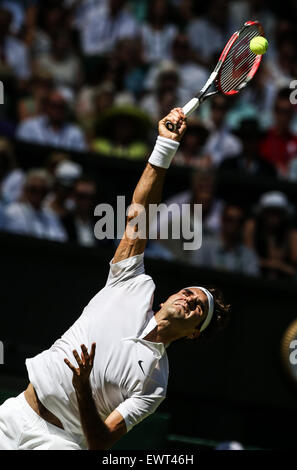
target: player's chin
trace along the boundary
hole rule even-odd
[[[189,314],[188,310],[184,305],[177,303],[173,303],[169,308],[172,315],[174,315],[175,318],[186,318]]]

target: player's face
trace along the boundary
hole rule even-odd
[[[181,327],[184,328],[185,335],[191,335],[195,330],[199,331],[199,325],[203,322],[207,315],[207,298],[205,293],[199,289],[194,287],[189,288],[185,288],[169,297],[160,307],[165,308],[169,313],[169,317],[176,320],[180,320]]]

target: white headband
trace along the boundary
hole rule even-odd
[[[206,288],[198,286],[190,286],[193,288],[197,288],[201,290],[206,294],[208,301],[208,312],[207,316],[202,325],[200,329],[200,333],[201,332],[207,328],[207,327],[210,323],[213,316],[214,308],[214,300],[213,296]]]

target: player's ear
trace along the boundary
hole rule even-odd
[[[159,307],[162,308],[164,304],[165,303],[160,303]]]

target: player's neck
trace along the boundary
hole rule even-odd
[[[158,325],[145,337],[146,340],[156,342],[163,343],[165,347],[174,341],[180,338],[179,333],[173,331],[172,324],[168,319],[164,318],[160,315],[158,315],[159,311],[155,314],[155,318]]]

